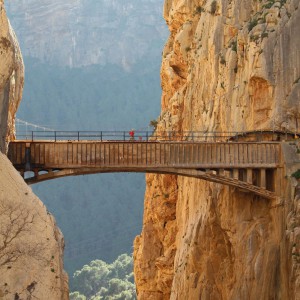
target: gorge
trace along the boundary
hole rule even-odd
[[[300,191],[298,182],[292,175],[295,170],[292,162],[286,168],[283,198],[275,201],[243,192],[235,188],[183,176],[151,174],[146,176],[143,228],[141,234],[134,240],[134,270],[138,299],[300,299]],[[300,19],[299,0],[269,1],[224,0],[214,1],[164,0],[164,17],[171,33],[163,51],[161,74],[162,95],[157,130],[196,131],[244,131],[260,129],[299,132],[300,60]],[[52,299],[67,299],[66,278],[62,269],[61,252],[63,241],[53,219],[12,167],[5,156],[1,154],[0,186],[3,229],[19,216],[24,230],[20,239],[24,255],[14,262],[1,264],[0,298],[11,299],[14,294],[23,297],[33,294],[45,300],[49,294]],[[22,65],[16,41],[6,19],[2,1],[0,1],[1,13],[1,48],[0,73],[3,79],[0,83],[2,148],[5,153],[5,141],[13,138],[13,118],[22,93]],[[44,243],[48,243],[45,251],[38,251],[42,256],[35,256],[31,249],[45,249]],[[31,242],[26,233],[35,233],[35,240]],[[26,206],[22,214],[18,211],[20,203]],[[299,145],[296,139],[293,143],[297,154]],[[2,232],[1,238],[5,246],[5,236]],[[30,266],[31,273],[25,275]],[[21,242],[29,239],[30,244]]]
[[[139,6],[135,0],[117,1],[91,0],[71,1],[48,1],[28,0],[22,1],[12,0],[6,2],[7,13],[18,37],[25,63],[25,83],[22,101],[17,113],[17,118],[32,123],[55,130],[124,130],[128,132],[131,128],[147,130],[149,121],[158,117],[161,90],[159,76],[161,53],[167,34],[167,28],[162,17],[162,0],[140,1]],[[65,242],[65,267],[70,277],[71,286],[74,272],[94,259],[102,259],[110,263],[123,253],[132,253],[132,240],[141,231],[145,183],[144,176],[140,174],[99,174],[99,175],[64,178],[56,181],[44,182],[31,187],[56,218],[58,224],[64,234]],[[44,130],[42,128],[26,126],[26,123],[17,122],[16,131]],[[103,55],[98,57],[95,52],[103,48]],[[73,48],[72,40],[76,40],[76,47]],[[66,56],[74,62],[71,66]]]

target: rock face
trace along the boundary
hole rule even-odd
[[[64,245],[62,235],[56,226],[54,218],[47,212],[46,208],[34,194],[8,160],[4,154],[0,153],[0,275],[0,299],[58,299],[68,299],[68,278],[63,270],[62,253]],[[22,95],[23,81],[23,63],[17,41],[6,17],[3,0],[0,0],[0,128],[1,134],[0,141],[1,149],[4,153],[6,149],[5,141],[13,138],[15,113]]]
[[[147,175],[143,232],[136,239],[134,248],[136,281],[139,299],[300,299],[299,254],[299,201],[289,190],[283,205],[220,185],[189,178],[158,175]],[[161,74],[163,91],[162,98],[162,110],[157,129],[196,131],[242,131],[258,129],[286,129],[299,131],[300,58],[300,19],[299,0],[285,1],[207,1],[165,0],[164,15],[170,30],[170,36],[164,50]]]
[[[0,290],[0,299],[53,299],[55,300],[68,299],[68,278],[63,269],[62,255],[63,243],[63,237],[59,230],[56,226],[54,218],[48,213],[46,208],[38,198],[34,194],[4,155],[0,153],[0,161],[1,165],[0,176]]]
[[[132,66],[140,60],[148,61],[149,56],[155,55],[157,47],[161,45],[161,41],[166,37],[167,29],[163,20],[161,10],[162,0],[141,0],[137,6],[135,0],[88,0],[68,0],[64,1],[56,0],[50,2],[45,0],[28,0],[22,1],[12,0],[7,2],[8,10],[11,14],[14,27],[22,38],[20,42],[24,55],[40,59],[41,61],[62,66],[79,67],[97,64],[103,65],[114,64],[123,67],[126,71],[130,71]]]
[[[0,151],[6,151],[5,139],[11,139],[14,135],[14,124],[15,114],[22,96],[22,93],[24,81],[24,73],[23,62],[17,39],[16,38],[13,30],[10,25],[5,13],[3,1],[1,0],[0,3]]]

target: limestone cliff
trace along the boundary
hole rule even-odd
[[[147,175],[143,232],[135,241],[135,273],[139,299],[300,299],[299,250],[300,245],[299,208],[299,197],[287,196],[284,203],[280,204],[240,192],[235,189],[190,178],[156,175]],[[286,129],[299,131],[300,108],[299,104],[300,88],[300,19],[299,0],[275,1],[238,1],[165,0],[164,15],[170,31],[170,36],[164,49],[161,76],[163,92],[162,97],[162,111],[157,129],[204,131],[240,131],[258,129]]]
[[[46,208],[34,194],[8,160],[4,154],[0,153],[0,299],[52,299],[68,299],[68,279],[63,270],[62,256],[63,246],[63,238],[59,230],[56,226],[54,218],[49,214]],[[0,130],[1,134],[0,141],[1,150],[5,152],[7,143],[14,135],[14,123],[15,113],[22,95],[24,71],[21,53],[17,41],[6,17],[3,0],[0,0]]]
[[[19,46],[13,30],[10,25],[5,13],[3,1],[1,0],[0,3],[0,136],[0,151],[5,151],[6,149],[5,141],[14,137],[14,124],[15,114],[22,96],[22,93],[24,81],[24,73],[23,62]]]
[[[62,235],[57,227],[53,218],[42,203],[34,194],[4,155],[0,153],[0,162],[1,166],[0,175],[0,286],[0,299],[46,299],[57,300],[68,299],[68,276],[64,273],[62,259],[63,239]]]

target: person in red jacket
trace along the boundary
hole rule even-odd
[[[135,135],[133,128],[130,132],[129,130],[130,140],[134,140],[134,133]]]

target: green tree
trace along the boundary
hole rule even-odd
[[[77,288],[76,289],[81,293],[87,297],[91,297],[99,291],[101,287],[107,285],[107,280],[111,271],[108,264],[101,260],[93,260],[90,265],[86,265],[80,270],[75,272],[74,277],[73,275],[74,280],[74,284]]]
[[[85,296],[80,294],[80,293],[76,291],[77,292],[70,293],[70,300],[86,300],[86,297]]]
[[[133,276],[133,258],[127,254],[122,254],[113,263],[109,264],[101,260],[94,260],[89,265],[85,265],[82,269],[75,272],[73,277],[76,288],[76,292],[70,293],[70,300],[82,300],[86,299],[91,300],[132,300],[136,299],[136,294]]]
[[[113,277],[123,279],[127,279],[127,275],[128,276],[132,273],[133,267],[133,262],[132,257],[126,254],[121,254],[111,265],[112,278]]]
[[[135,298],[135,285],[128,281],[119,279],[117,278],[112,278],[108,283],[108,288],[106,289],[101,289],[99,293],[96,294],[95,300],[101,299],[108,300],[118,300],[116,299],[125,300],[134,300]]]
[[[157,127],[158,123],[158,121],[154,119],[150,121],[149,126],[152,127],[153,127],[154,131]]]

